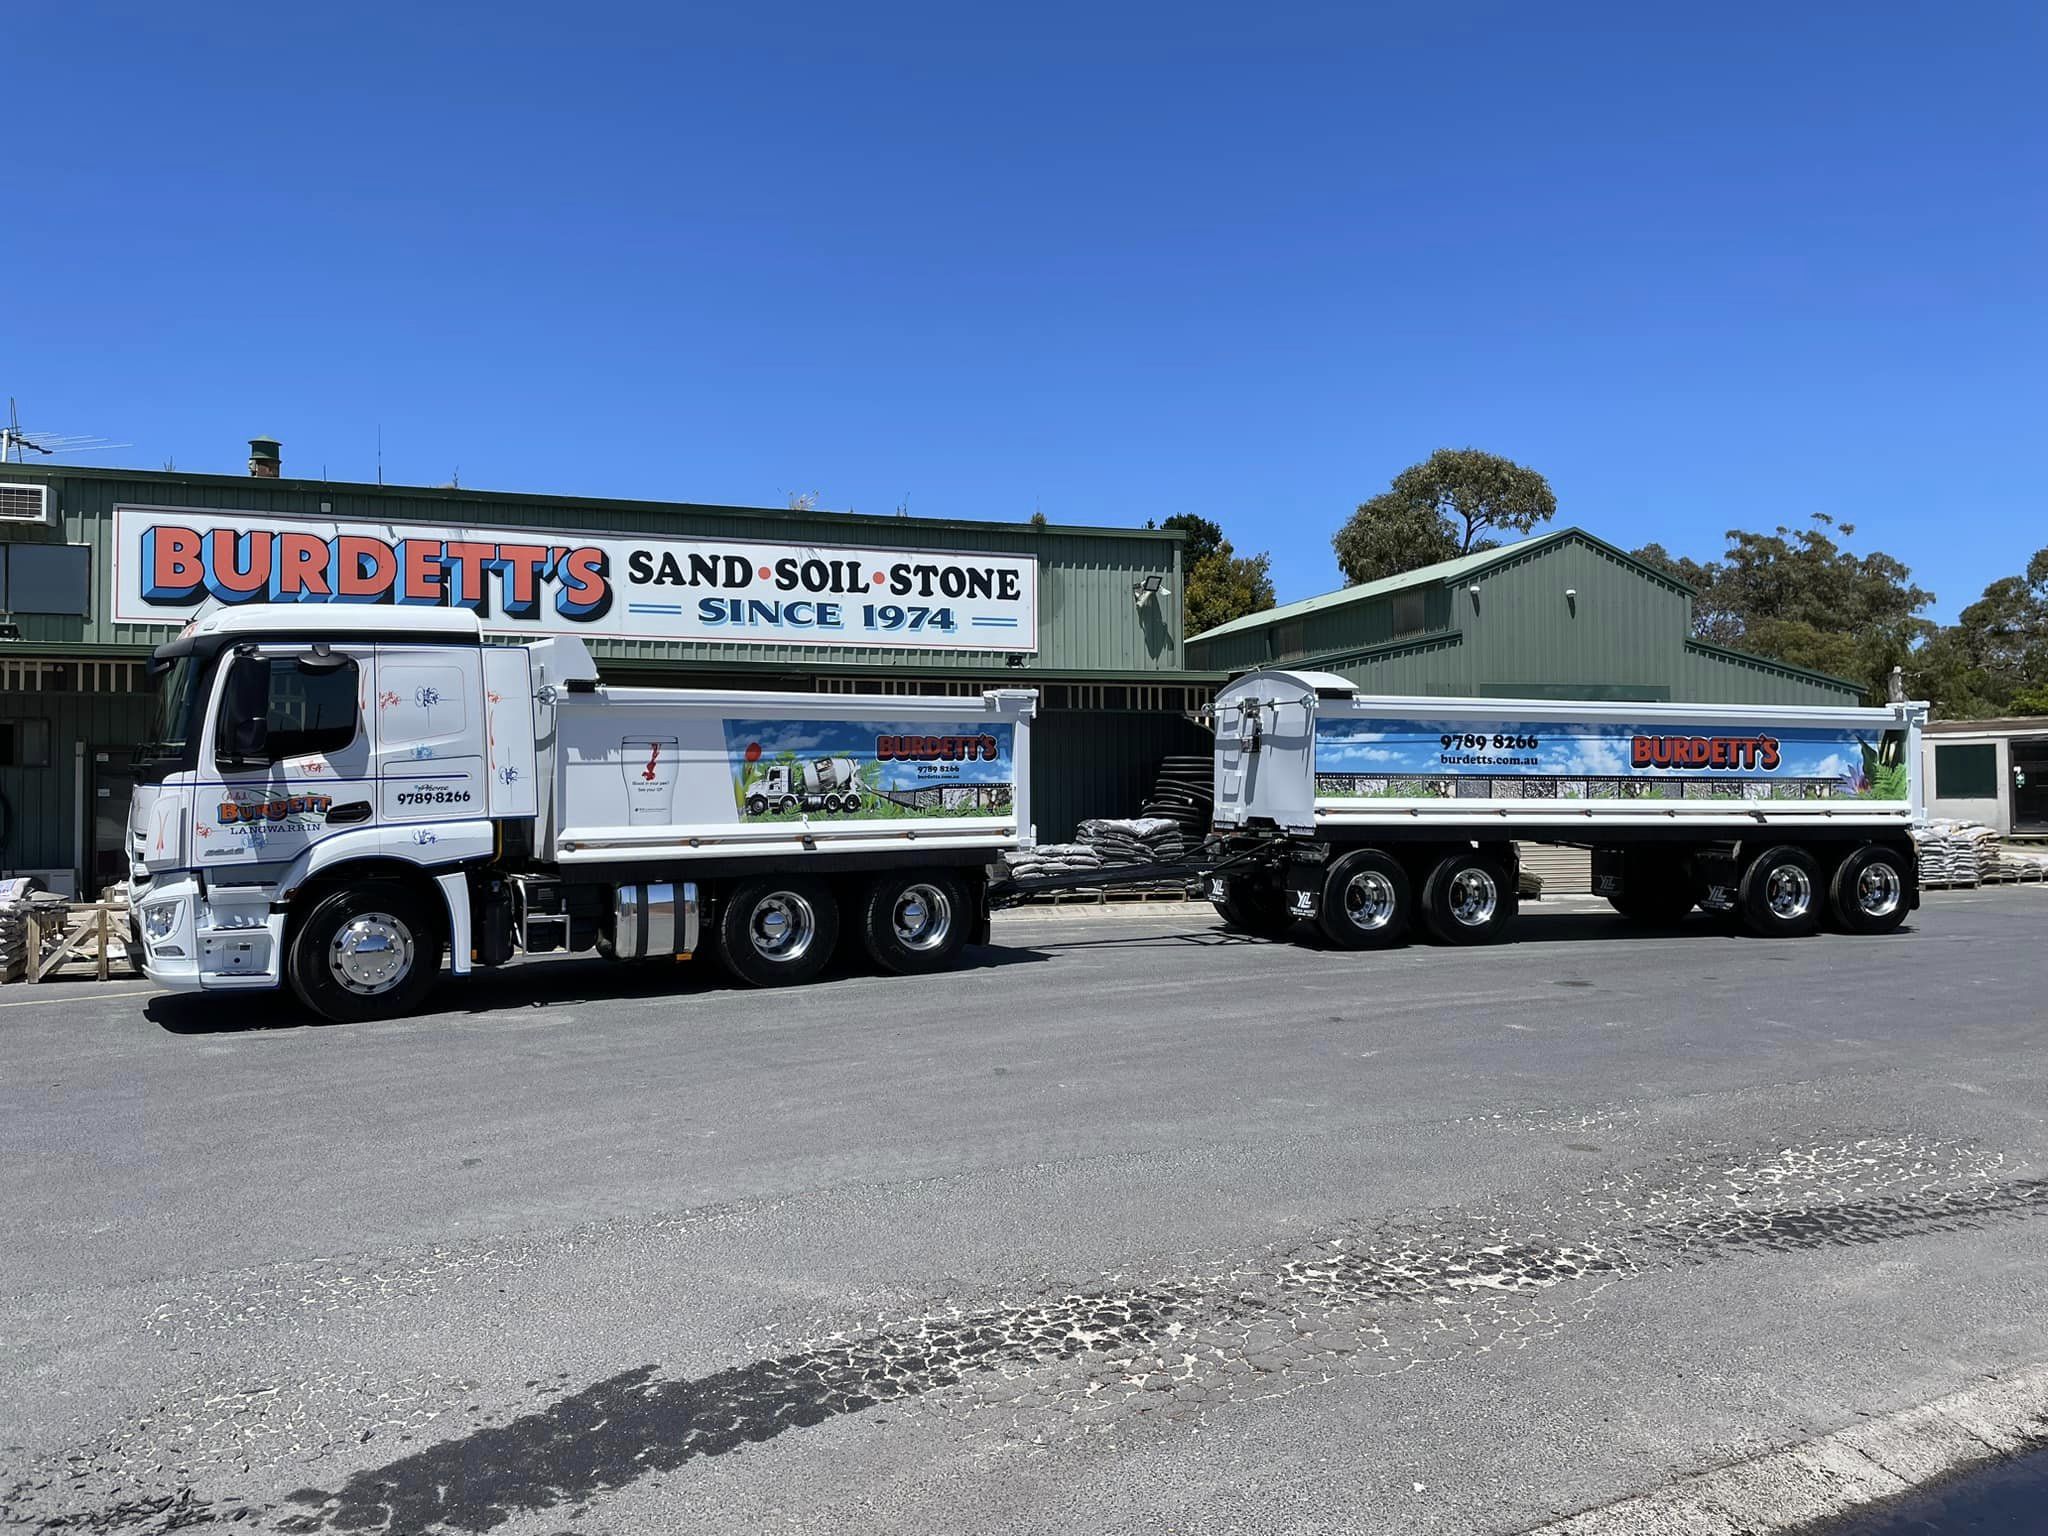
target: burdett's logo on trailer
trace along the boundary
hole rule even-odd
[[[602,617],[613,605],[613,587],[606,550],[593,546],[408,538],[394,542],[370,535],[344,534],[329,538],[307,531],[208,529],[161,523],[144,530],[141,540],[141,597],[151,604],[187,604],[207,594],[224,603],[353,603],[462,608],[487,618],[497,611],[512,619],[537,619],[546,588],[553,585],[552,606],[561,617],[585,623]]]
[[[1732,737],[1638,735],[1632,738],[1632,766],[1636,768],[1668,768],[1684,770],[1734,770],[1771,771],[1778,769],[1781,759],[1779,740],[1767,735]]]
[[[979,734],[939,736],[904,735],[877,736],[875,754],[878,761],[956,762],[995,761],[999,755],[999,744],[992,735]]]

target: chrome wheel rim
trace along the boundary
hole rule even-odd
[[[1791,920],[1804,916],[1811,906],[1813,890],[1812,881],[1803,868],[1786,863],[1775,867],[1767,875],[1765,887],[1766,905],[1774,917],[1783,920]]]
[[[1451,882],[1448,905],[1451,917],[1463,927],[1482,927],[1493,918],[1499,903],[1498,887],[1492,877],[1483,870],[1468,868],[1457,872]]]
[[[815,938],[817,926],[815,912],[807,900],[794,892],[776,892],[764,897],[755,904],[748,921],[749,939],[755,951],[766,960],[785,963],[799,959],[807,952]]]
[[[1864,866],[1856,879],[1856,903],[1864,915],[1875,918],[1888,916],[1897,909],[1903,898],[1903,881],[1897,869],[1885,862],[1874,862]]]
[[[932,885],[916,884],[905,888],[897,897],[892,907],[892,927],[897,941],[911,950],[928,951],[943,945],[951,931],[952,909],[950,900],[945,892]]]
[[[409,929],[402,921],[385,912],[370,912],[353,917],[340,928],[329,947],[328,960],[331,976],[345,989],[357,995],[372,996],[388,992],[402,983],[412,968],[416,945]]]
[[[1352,876],[1346,883],[1342,894],[1343,910],[1347,921],[1355,928],[1369,932],[1382,930],[1392,921],[1396,906],[1396,896],[1393,884],[1384,873],[1377,871],[1362,871]]]

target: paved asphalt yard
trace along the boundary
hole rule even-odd
[[[1357,956],[1232,939],[1195,910],[1011,914],[968,970],[909,982],[856,974],[790,993],[739,992],[710,975],[541,964],[438,992],[431,1017],[365,1027],[309,1027],[275,1001],[192,1006],[127,983],[0,992],[1,1521],[68,1531],[1519,1532],[2048,1359],[2048,891],[1935,894],[1907,931],[1884,939],[1743,940],[1707,925],[1643,937],[1600,909],[1530,910],[1515,946]]]

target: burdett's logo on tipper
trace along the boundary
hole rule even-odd
[[[1736,737],[1667,736],[1635,735],[1632,740],[1631,764],[1636,768],[1670,768],[1684,770],[1730,770],[1775,771],[1781,763],[1780,742],[1768,735]]]
[[[900,760],[921,762],[944,761],[951,762],[996,761],[1000,753],[999,744],[993,736],[985,734],[937,736],[905,735],[877,736],[875,754],[878,761]]]
[[[217,819],[222,824],[282,822],[298,816],[324,816],[332,804],[332,797],[324,794],[298,794],[259,800],[240,801],[224,800],[218,806]]]

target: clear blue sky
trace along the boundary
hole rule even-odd
[[[2042,485],[2048,266],[2048,16],[2038,4],[1689,7],[1462,5],[1271,7],[140,6],[43,3],[11,18],[0,391],[22,397],[25,422],[132,442],[111,461],[239,473],[249,434],[281,436],[288,472],[371,479],[380,422],[387,480],[772,505],[813,490],[828,507],[1109,524],[1190,510],[1219,520],[1241,548],[1270,549],[1283,600],[1339,585],[1327,538],[1353,505],[1439,445],[1479,445],[1544,471],[1570,520],[1618,542],[1716,553],[1722,530],[1832,513],[1909,562],[1947,615],[2048,540]]]

